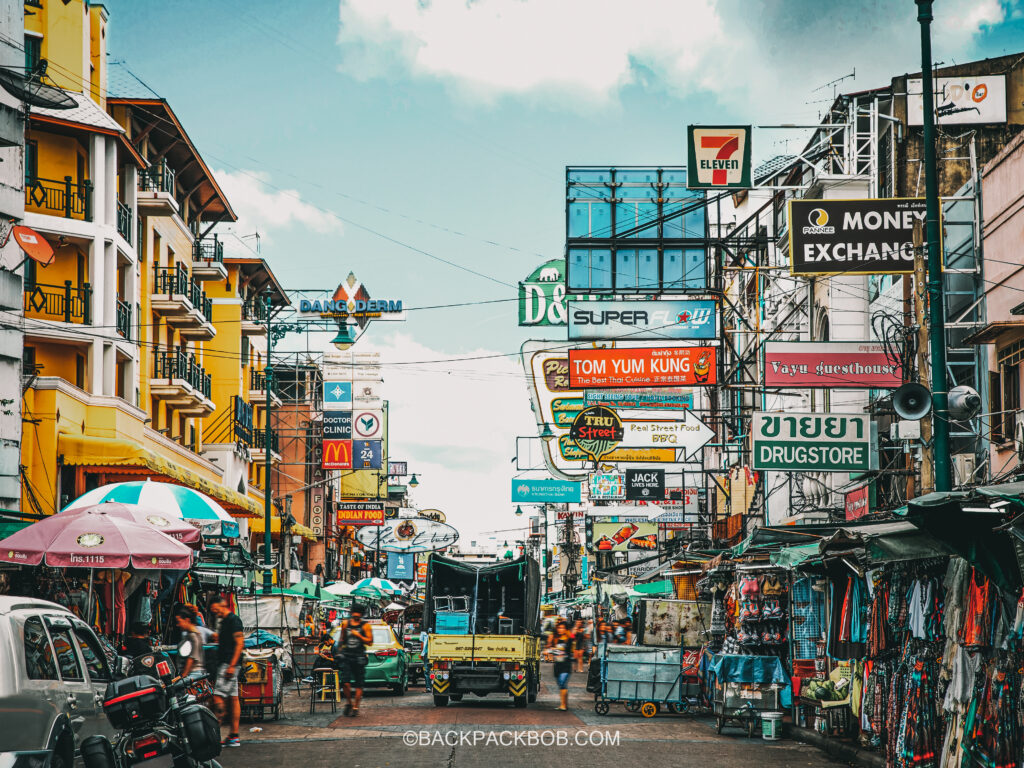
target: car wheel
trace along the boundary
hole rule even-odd
[[[399,683],[393,686],[392,685],[392,690],[396,696],[404,696],[407,690],[408,686],[408,677],[403,676]]]

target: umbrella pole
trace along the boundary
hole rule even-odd
[[[89,569],[89,581],[85,614],[84,618],[89,626],[92,626],[92,607],[93,597],[94,579],[95,569]]]

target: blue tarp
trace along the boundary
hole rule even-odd
[[[777,683],[784,687],[780,692],[780,702],[784,707],[791,705],[791,682],[779,658],[772,656],[756,656],[717,654],[704,654],[704,677],[710,683],[712,678],[716,678],[722,682],[757,684],[766,684]]]
[[[244,641],[244,647],[250,648],[283,647],[284,643],[279,636],[264,630],[256,630],[248,635]]]

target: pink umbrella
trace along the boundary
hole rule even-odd
[[[104,502],[104,503],[63,510],[59,515],[75,515],[93,511],[125,519],[151,527],[183,543],[195,550],[201,549],[202,543],[201,531],[195,526],[179,518],[169,517],[157,510],[139,505],[114,502]]]
[[[38,565],[44,562],[51,567],[73,567],[95,569],[121,569],[131,566],[141,569],[164,569],[183,570],[190,567],[192,552],[187,546],[149,525],[143,525],[123,517],[93,509],[70,515],[60,514],[47,517],[0,541],[0,562],[24,565]]]

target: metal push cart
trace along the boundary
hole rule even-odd
[[[242,677],[240,681],[239,700],[242,717],[263,720],[270,716],[276,721],[280,718],[283,694],[283,673],[281,664],[277,657],[271,654],[256,656],[247,651],[242,661]]]
[[[706,669],[708,683],[713,695],[712,701],[713,713],[716,719],[716,729],[719,734],[726,724],[735,724],[747,730],[748,738],[753,736],[763,712],[778,712],[782,710],[780,698],[782,689],[788,682],[780,660],[776,657],[756,656],[743,656],[719,654],[707,656]]]
[[[659,648],[639,646],[611,645],[605,643],[599,648],[600,674],[600,687],[595,696],[595,713],[606,716],[612,703],[621,703],[629,712],[639,712],[645,717],[654,717],[663,707],[674,713],[683,713],[701,701],[700,678],[694,674],[696,667],[684,668],[684,651],[677,648]]]

